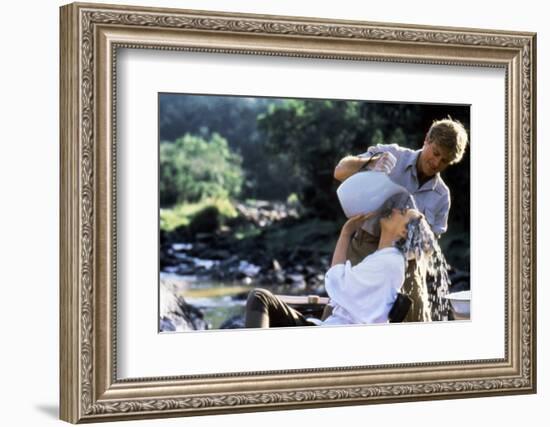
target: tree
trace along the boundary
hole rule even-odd
[[[258,115],[265,112],[270,104],[277,104],[283,101],[272,98],[203,95],[161,94],[159,98],[159,108],[160,136],[162,141],[173,141],[178,137],[188,133],[209,139],[211,134],[216,132],[224,136],[228,143],[231,150],[242,157],[242,166],[245,176],[240,195],[247,198],[276,199],[284,199],[293,190],[278,181],[278,176],[281,170],[285,170],[288,165],[279,163],[265,154],[264,135],[259,131],[256,120]]]
[[[161,142],[160,149],[160,202],[162,206],[172,205],[178,202],[196,202],[208,197],[235,197],[240,193],[243,180],[243,174],[241,166],[241,158],[230,150],[226,140],[215,132],[208,140],[188,134],[172,142]]]
[[[267,112],[259,117],[259,127],[266,133],[266,145],[271,155],[283,159],[289,163],[284,175],[285,180],[292,182],[304,206],[314,211],[316,216],[327,218],[339,217],[340,209],[335,194],[335,183],[333,177],[334,168],[339,159],[349,154],[357,154],[363,151],[373,143],[390,143],[385,137],[400,139],[398,143],[406,143],[405,133],[400,128],[400,121],[415,114],[414,109],[408,106],[400,111],[393,106],[382,104],[372,104],[358,101],[307,100],[289,100],[282,104],[271,106]]]

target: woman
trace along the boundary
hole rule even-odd
[[[346,253],[353,235],[367,219],[374,217],[375,213],[360,215],[350,218],[343,226],[333,254],[331,267],[325,275],[325,287],[330,299],[332,314],[321,323],[325,325],[371,323],[380,323],[387,322],[389,313],[405,278],[406,262],[409,256],[420,257],[432,250],[435,239],[421,213],[413,209],[393,209],[379,219],[381,232],[377,250],[353,267],[346,259]],[[265,289],[255,289],[249,295],[246,308],[245,328],[261,327],[308,326],[320,323],[308,319]]]

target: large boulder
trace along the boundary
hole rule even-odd
[[[194,330],[204,330],[208,329],[208,324],[204,319],[203,313],[197,308],[187,303],[183,297],[178,294],[178,289],[176,285],[165,281],[161,281],[160,290],[160,332],[167,332],[171,331],[176,332]]]

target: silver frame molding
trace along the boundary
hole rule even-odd
[[[61,156],[60,247],[60,418],[73,423],[300,408],[529,393],[536,393],[536,116],[536,34],[532,33],[299,18],[75,3],[61,8],[60,119]],[[497,67],[505,69],[506,151],[505,273],[506,283],[505,355],[504,359],[451,362],[224,374],[166,378],[116,379],[116,60],[118,48],[155,49],[351,60]]]

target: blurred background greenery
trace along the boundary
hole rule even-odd
[[[161,94],[159,115],[160,129],[160,201],[164,213],[163,218],[171,217],[173,221],[162,221],[162,227],[173,227],[177,221],[171,209],[180,212],[184,224],[189,218],[185,211],[197,211],[190,205],[214,199],[224,215],[235,215],[228,200],[286,200],[290,197],[296,198],[307,212],[320,219],[336,220],[343,218],[335,193],[337,185],[332,176],[335,164],[345,155],[362,153],[371,145],[382,143],[394,143],[415,149],[421,147],[426,132],[433,120],[449,116],[462,122],[469,132],[469,106],[330,100],[309,100],[168,94]],[[470,159],[468,149],[462,162],[447,169],[442,176],[451,190],[452,205],[449,218],[449,229],[442,239],[450,245],[456,236],[463,242],[457,246],[467,251],[469,247],[470,209]]]
[[[159,97],[161,267],[179,274],[196,273],[198,268],[184,270],[180,262],[207,258],[224,266],[227,259],[237,255],[241,268],[219,267],[209,278],[217,275],[223,286],[235,285],[235,277],[268,287],[277,282],[293,285],[299,276],[305,285],[290,293],[322,293],[322,273],[326,267],[344,217],[336,195],[337,182],[333,178],[334,167],[344,155],[363,153],[370,145],[394,143],[414,149],[420,149],[432,121],[450,116],[462,122],[469,133],[470,123],[470,107],[461,105],[399,103],[345,100],[259,98],[232,96],[211,96],[162,93]],[[449,263],[459,271],[470,272],[470,158],[468,149],[462,162],[447,169],[442,175],[451,191],[451,207],[447,232],[442,237],[440,243]],[[187,242],[193,248],[178,254],[177,249],[180,242]],[[243,266],[242,261],[257,266],[260,272],[253,274]],[[241,275],[229,274],[236,270]]]

